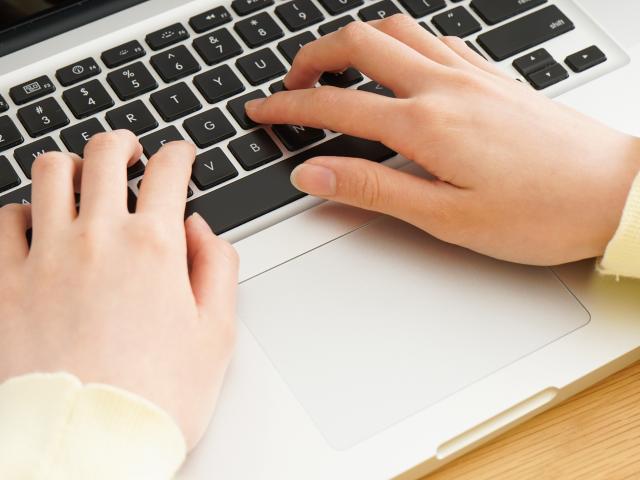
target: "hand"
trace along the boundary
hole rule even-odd
[[[170,413],[182,429],[189,447],[196,445],[209,422],[231,353],[234,334],[234,303],[238,262],[234,248],[216,237],[201,218],[192,216],[185,223],[183,217],[194,148],[185,142],[168,143],[149,161],[134,215],[127,212],[127,163],[135,162],[143,152],[135,137],[125,130],[94,136],[86,146],[84,162],[66,153],[48,153],[39,157],[33,166],[32,207],[9,205],[0,210],[0,383],[8,378],[32,372],[72,372],[84,382],[111,384],[142,396]],[[74,196],[74,175],[77,181],[81,174],[81,212],[76,211]],[[29,251],[24,232],[33,222],[33,242]]]
[[[356,158],[313,158],[294,171],[291,179],[298,188],[310,194],[392,215],[411,223],[441,239],[500,259],[531,264],[556,264],[601,255],[616,230],[632,180],[640,169],[640,140],[615,131],[551,100],[506,76],[456,38],[435,38],[407,16],[399,15],[367,24],[358,21],[302,47],[285,79],[286,91],[246,104],[247,114],[258,123],[296,124],[329,129],[381,142],[424,168],[433,178],[428,180]],[[351,65],[395,92],[395,100],[363,91],[313,86],[323,71],[341,71]]]

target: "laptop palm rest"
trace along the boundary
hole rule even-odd
[[[331,446],[337,449],[346,449],[407,417],[431,405],[588,323],[590,315],[549,269],[518,266],[496,261],[438,241],[408,225],[384,216],[351,233],[243,283],[240,288],[239,317],[247,326]]]

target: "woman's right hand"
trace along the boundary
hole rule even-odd
[[[503,74],[456,38],[436,38],[407,16],[399,15],[371,23],[354,22],[301,48],[284,82],[288,90],[247,104],[247,114],[258,123],[295,124],[325,128],[381,142],[423,167],[434,179],[428,180],[361,159],[329,157],[311,159],[293,172],[294,185],[307,193],[392,215],[413,224],[439,238],[500,259],[531,264],[556,264],[601,255],[616,230],[632,181],[640,169],[640,141],[601,124],[551,100]],[[351,65],[392,90],[398,98],[390,98],[363,91],[327,87],[312,88],[323,71],[342,71]]]

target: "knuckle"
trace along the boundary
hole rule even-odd
[[[368,209],[372,209],[381,204],[383,200],[381,197],[381,184],[379,175],[373,170],[365,173],[361,176],[356,188],[358,189],[359,197],[362,203],[362,206]]]
[[[162,256],[166,256],[170,254],[175,250],[174,246],[175,244],[173,232],[167,223],[159,218],[151,216],[145,216],[138,214],[137,221],[131,223],[128,229],[129,239],[143,250],[145,250],[153,255]]]
[[[356,48],[365,43],[365,39],[372,27],[366,23],[358,21],[353,21],[340,29],[339,34],[351,48]]]

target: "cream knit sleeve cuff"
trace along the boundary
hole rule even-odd
[[[640,173],[635,179],[628,197],[618,230],[611,241],[608,245],[604,255],[599,264],[599,271],[604,274],[611,275],[640,278]]]
[[[186,446],[182,433],[169,415],[143,398],[107,385],[93,384],[84,385],[74,376],[63,373],[53,374],[32,374],[12,379],[0,385],[0,478],[15,480],[169,480],[185,460]]]

